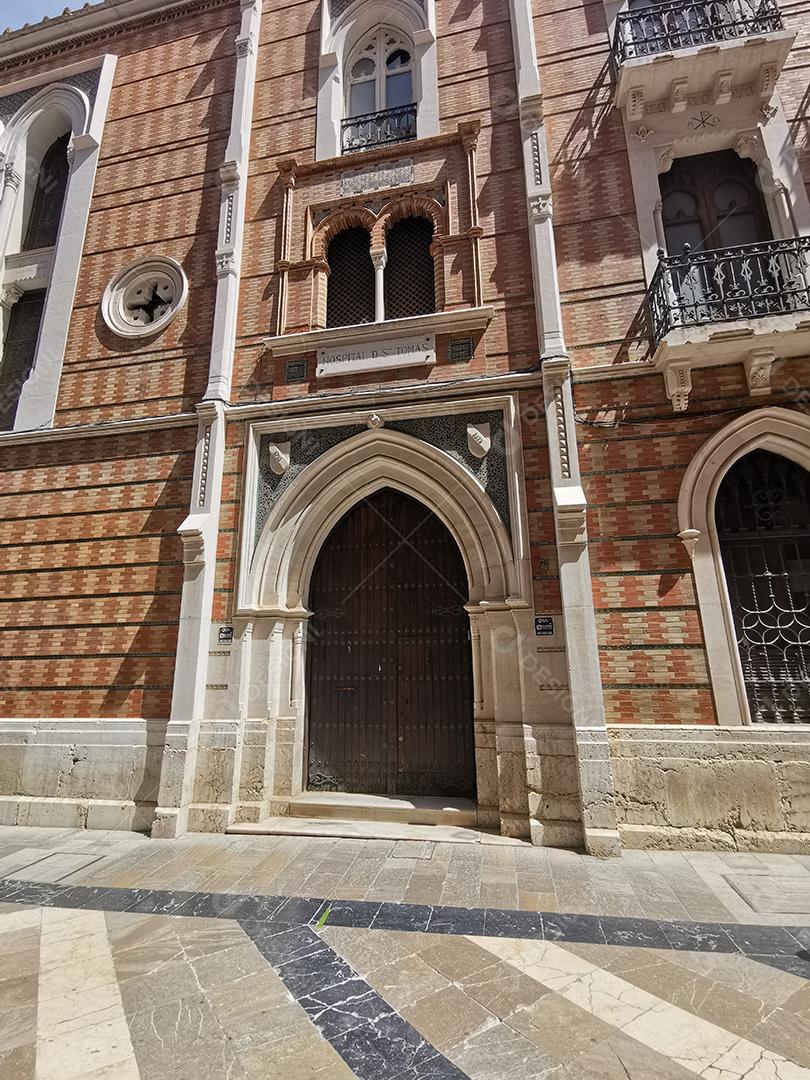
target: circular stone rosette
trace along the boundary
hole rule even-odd
[[[163,330],[174,317],[186,301],[188,292],[188,281],[180,264],[169,257],[155,256],[139,260],[121,270],[107,286],[102,302],[102,315],[107,327],[119,336],[134,337],[153,335]]]

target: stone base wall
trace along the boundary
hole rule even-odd
[[[40,719],[0,721],[0,824],[149,831],[156,804],[166,725],[164,721],[71,719],[49,720]]]
[[[793,853],[810,852],[810,728],[765,725],[754,727],[726,728],[695,726],[614,725],[609,730],[619,826],[624,847],[747,850]]]

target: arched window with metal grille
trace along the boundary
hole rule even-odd
[[[68,148],[70,133],[66,133],[55,140],[46,151],[41,162],[22,247],[22,251],[26,251],[55,246],[57,239],[69,173]]]
[[[751,718],[755,722],[786,723],[810,723],[810,472],[785,457],[763,450],[754,450],[735,463],[720,483],[715,508],[717,530]]]
[[[370,252],[371,237],[367,229],[357,226],[348,228],[336,234],[331,240],[327,249],[327,261],[329,268],[326,327],[336,327],[375,322],[375,273]]]
[[[384,274],[385,310],[387,320],[433,313],[436,309],[434,258],[430,251],[434,234],[433,225],[426,217],[414,216],[401,219],[392,225],[388,232],[386,240],[387,261]]]

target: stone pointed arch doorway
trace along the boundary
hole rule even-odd
[[[472,662],[469,619],[465,608],[469,590],[464,563],[456,541],[439,517],[421,502],[392,487],[384,487],[360,500],[337,522],[320,549],[310,581],[306,689],[307,715],[307,788],[317,791],[338,791],[396,796],[476,797]]]

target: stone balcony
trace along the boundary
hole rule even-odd
[[[695,95],[706,95],[707,104],[726,104],[734,98],[750,98],[757,108],[770,99],[796,34],[785,29],[776,0],[700,0],[650,5],[642,9],[618,13],[612,48],[612,63],[615,79],[615,102],[630,120],[640,120],[653,101],[674,112],[684,110]]]
[[[754,395],[770,393],[770,370],[775,359],[810,354],[810,236],[786,238],[724,249],[691,251],[687,245],[680,256],[662,256],[647,293],[656,368],[664,374],[668,394],[677,412],[687,408],[692,368],[714,366],[741,361],[745,368],[749,391]]]

